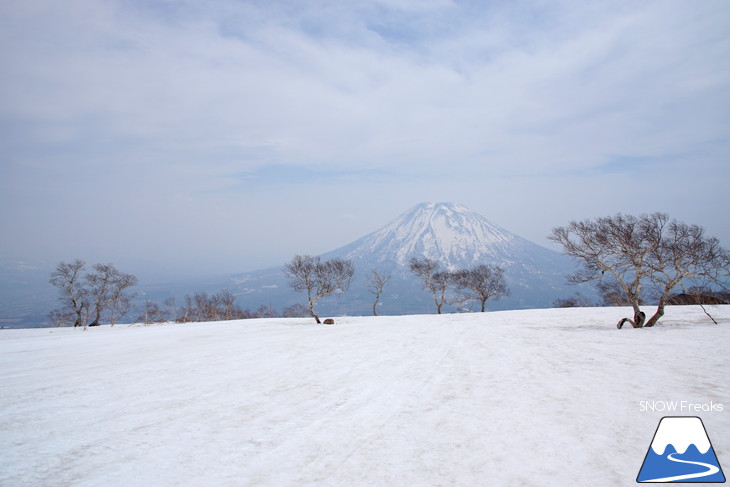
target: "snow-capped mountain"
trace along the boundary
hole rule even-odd
[[[366,259],[380,261],[390,260],[400,265],[406,265],[412,256],[425,257],[436,260],[448,267],[454,267],[466,263],[478,262],[484,257],[494,260],[509,260],[515,245],[527,242],[490,222],[465,206],[449,203],[422,203],[404,213],[384,227],[332,253],[343,257],[357,260]]]
[[[356,267],[356,278],[348,292],[342,296],[321,301],[320,307],[327,313],[367,314],[372,311],[372,296],[368,291],[367,274],[374,269],[392,276],[381,299],[382,314],[400,314],[432,311],[433,301],[406,267],[412,257],[426,257],[437,261],[446,269],[453,270],[483,264],[499,265],[505,269],[505,277],[512,296],[488,304],[488,309],[531,308],[550,306],[556,298],[569,296],[575,292],[574,288],[566,286],[565,275],[573,270],[573,263],[565,256],[524,239],[491,222],[479,214],[462,205],[454,203],[421,203],[402,214],[383,227],[345,246],[323,254],[324,260],[336,257],[351,259]],[[282,306],[303,301],[302,296],[291,293],[280,269],[267,270],[235,276],[234,282],[242,302],[249,306],[271,301],[285,301]]]
[[[384,227],[355,241],[349,245],[325,254],[328,257],[336,256],[375,264],[406,266],[411,257],[426,257],[437,261],[450,270],[482,263],[488,263],[509,266],[516,264],[524,265],[547,264],[553,265],[557,261],[565,262],[562,255],[539,246],[506,230],[466,207],[455,203],[421,203],[401,215]]]

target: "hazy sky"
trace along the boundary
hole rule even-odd
[[[0,2],[0,255],[3,259],[111,261],[128,271],[238,272],[281,264],[297,253],[320,253],[339,247],[383,225],[421,201],[459,201],[507,229],[545,246],[551,228],[577,219],[623,213],[663,211],[689,223],[699,223],[729,247],[730,124],[730,1],[448,1],[444,0],[314,1],[25,0]]]

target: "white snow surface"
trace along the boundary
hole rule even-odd
[[[627,308],[557,309],[460,314],[337,318],[335,326],[315,325],[312,320],[279,318],[216,323],[104,326],[86,331],[71,329],[0,330],[0,485],[5,486],[438,486],[600,486],[633,485],[661,416],[674,414],[640,411],[640,401],[684,400],[696,403],[723,403],[724,411],[686,414],[701,416],[721,462],[730,462],[730,363],[726,358],[730,334],[730,306],[707,307],[720,324],[714,326],[698,307],[669,307],[660,325],[652,329],[616,329],[615,322],[632,312]]]

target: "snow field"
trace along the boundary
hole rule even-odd
[[[669,307],[661,325],[654,329],[616,329],[614,323],[631,312],[622,308],[556,309],[463,314],[338,318],[335,326],[315,325],[311,319],[272,319],[178,325],[101,327],[84,332],[79,329],[2,330],[0,342],[0,486],[261,485],[397,486],[476,485],[603,486],[633,484],[660,418],[678,413],[640,412],[640,400],[684,400],[694,403],[722,403],[724,412],[684,413],[701,416],[722,466],[730,461],[729,337],[730,306],[707,307],[720,324],[714,326],[698,307]]]

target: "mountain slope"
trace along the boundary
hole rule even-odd
[[[491,222],[479,214],[460,204],[448,203],[421,203],[402,214],[385,226],[345,246],[321,255],[325,259],[337,257],[351,259],[355,265],[357,275],[350,290],[342,296],[323,300],[318,304],[319,309],[329,314],[368,314],[372,312],[372,296],[368,291],[367,274],[374,269],[392,275],[381,300],[383,314],[427,313],[433,311],[432,299],[406,267],[412,257],[426,257],[437,261],[445,268],[452,270],[482,264],[498,265],[504,267],[506,281],[511,290],[511,296],[502,300],[488,303],[488,309],[532,308],[549,306],[557,297],[564,297],[576,291],[565,284],[565,275],[573,270],[573,264],[567,257],[526,240]],[[262,271],[238,275],[233,278],[232,283],[240,301],[248,307],[271,301],[282,307],[303,300],[303,296],[290,293],[281,269],[267,269]]]
[[[426,257],[438,261],[443,265],[452,269],[463,266],[488,261],[496,263],[510,264],[520,260],[527,261],[533,260],[534,254],[546,250],[496,225],[477,213],[462,205],[450,203],[421,203],[403,214],[381,229],[327,255],[335,255],[356,260],[382,262],[392,261],[400,266],[406,266],[411,257]]]

